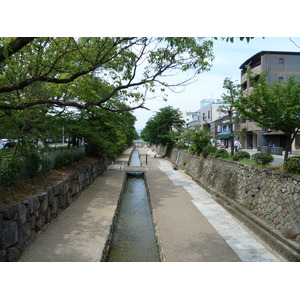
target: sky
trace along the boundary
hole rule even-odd
[[[240,65],[256,53],[267,50],[272,51],[292,51],[296,52],[300,51],[300,37],[290,37],[299,47],[292,42],[289,37],[256,37],[248,42],[235,39],[234,43],[228,43],[219,39],[214,42],[213,50],[215,58],[212,64],[211,70],[207,72],[201,73],[197,81],[185,87],[184,91],[180,93],[168,92],[168,102],[161,101],[159,98],[147,101],[145,105],[150,111],[139,109],[133,112],[137,119],[135,126],[136,130],[143,129],[147,121],[161,108],[169,105],[182,111],[195,111],[199,109],[201,100],[206,99],[221,99],[222,95],[225,91],[222,86],[225,78],[227,77],[240,83]]]

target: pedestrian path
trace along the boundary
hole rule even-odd
[[[48,224],[46,228],[38,233],[34,241],[24,252],[19,260],[21,262],[100,262],[103,253],[106,249],[106,244],[111,231],[111,227],[113,222],[126,175],[125,173],[112,168],[102,174],[85,190],[79,196],[71,205],[61,212],[58,217]],[[116,166],[127,165],[132,148],[129,148],[114,162]]]
[[[237,261],[262,262],[280,261],[269,252],[250,235],[241,228],[226,210],[216,203],[208,193],[187,176],[179,171],[174,171],[171,164],[167,160],[154,158],[155,153],[148,151],[148,161],[147,170],[145,174],[154,212],[154,224],[157,231],[157,236],[164,261],[219,262],[223,261],[230,262]],[[106,247],[126,174],[116,169],[112,169],[105,172],[66,209],[43,231],[37,234],[35,241],[24,252],[19,261],[28,262],[99,262]],[[127,149],[115,164],[119,166],[126,165],[130,156],[131,149]],[[141,148],[141,158],[144,167],[146,150]]]
[[[271,253],[242,228],[224,208],[214,201],[210,194],[186,175],[178,171],[174,171],[171,164],[167,161],[163,159],[159,159],[159,169],[166,174],[176,187],[183,187],[193,199],[191,201],[201,213],[209,222],[243,262],[277,262],[281,261]],[[155,152],[147,151],[148,155],[154,157]]]

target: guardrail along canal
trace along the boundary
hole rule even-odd
[[[147,192],[144,179],[142,175],[127,175],[124,191],[122,196],[117,220],[113,234],[108,254],[106,261],[111,262],[156,262],[160,261],[154,230]],[[138,147],[133,150],[129,166],[141,166],[139,158]]]

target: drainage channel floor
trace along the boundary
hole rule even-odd
[[[151,211],[148,200],[148,195],[146,189],[144,178],[141,176],[133,176],[127,175],[124,191],[122,196],[116,225],[114,231],[110,247],[106,261],[111,262],[156,262],[160,261],[154,230]],[[138,149],[135,149],[132,155],[131,161],[131,165],[139,165]]]

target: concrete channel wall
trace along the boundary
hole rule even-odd
[[[252,229],[259,227],[267,231],[270,238],[284,244],[278,247],[284,248],[287,244],[298,258],[300,255],[300,176],[282,174],[270,170],[257,168],[237,162],[216,158],[209,157],[205,159],[186,150],[182,151],[177,149],[173,149],[170,158],[173,163],[177,163],[180,169],[184,169],[197,183],[213,194],[216,201],[223,205],[226,209],[235,213],[239,212],[240,219],[251,225]],[[165,148],[158,148],[160,154],[164,153]],[[273,235],[274,239],[269,235]]]
[[[105,158],[95,161],[83,167],[79,167],[76,172],[67,176],[61,181],[50,187],[45,191],[28,199],[22,201],[22,203],[6,207],[0,210],[0,261],[17,261],[20,256],[26,247],[33,241],[36,234],[39,230],[42,230],[45,225],[58,216],[60,212],[69,206],[79,195],[86,188],[101,174],[104,172],[111,161]]]

